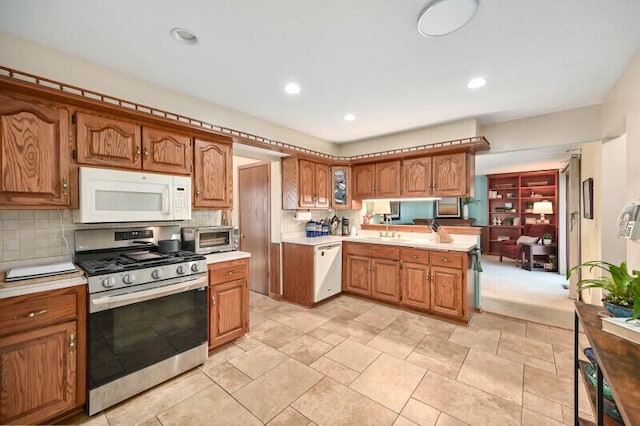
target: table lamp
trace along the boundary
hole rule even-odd
[[[383,215],[383,222],[384,220],[384,215],[388,215],[391,213],[391,209],[390,202],[388,201],[375,201],[373,202],[372,213],[374,214],[378,214]]]
[[[533,213],[541,215],[538,223],[549,223],[549,220],[545,218],[545,214],[553,214],[553,204],[549,201],[541,201],[539,202],[534,202],[533,209]]]

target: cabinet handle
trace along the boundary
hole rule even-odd
[[[44,314],[49,311],[45,309],[44,310],[36,311],[29,312],[28,314],[18,315],[15,316],[14,319],[29,318],[33,318],[40,315]]]
[[[196,197],[199,198],[201,193],[200,189],[198,188],[196,188]]]
[[[233,275],[233,271],[229,271],[228,274],[229,276]]]
[[[149,152],[146,148],[144,151],[144,155],[145,159],[148,158],[149,154]]]
[[[63,178],[62,181],[62,188],[65,190],[67,190],[69,186],[69,185],[66,178]]]
[[[449,259],[447,258],[443,258],[443,262],[445,263],[449,262]]]
[[[76,337],[75,333],[72,333],[70,337],[69,347],[73,350],[76,346]]]
[[[212,304],[212,306],[215,306],[216,305],[216,301],[215,296],[212,296],[211,302]]]
[[[415,255],[411,256],[414,258],[412,259],[417,259],[421,257],[416,255]]]
[[[135,157],[136,159],[140,157],[141,151],[140,147],[137,147],[135,153]]]

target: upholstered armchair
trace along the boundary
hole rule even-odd
[[[516,260],[516,264],[520,264],[522,253],[522,244],[529,244],[536,243],[546,232],[552,235],[553,240],[556,240],[555,231],[555,226],[550,224],[529,224],[524,226],[523,235],[516,240],[503,240],[500,249],[500,263],[502,260],[503,256]]]

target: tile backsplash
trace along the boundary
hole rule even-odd
[[[73,223],[71,210],[13,210],[11,211],[0,211],[0,262],[43,258],[68,255],[72,255],[74,251],[74,230],[79,229],[92,229],[126,227],[138,227],[170,225],[193,226],[220,225],[222,218],[222,211],[217,210],[197,211],[192,211],[192,220],[186,221],[160,222],[138,222],[116,223],[86,224],[77,224]]]
[[[292,236],[297,233],[306,233],[306,221],[298,221],[294,220],[295,210],[282,210],[281,223],[281,232],[283,237]],[[311,211],[312,220],[317,221],[326,218],[330,218],[334,216],[334,213],[339,218],[348,217],[350,221],[350,226],[355,226],[360,229],[361,219],[361,211],[359,210],[333,211],[322,210],[320,211]]]

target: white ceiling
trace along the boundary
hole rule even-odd
[[[274,0],[135,0],[77,1],[0,0],[0,29],[168,87],[337,143],[350,141],[468,117],[478,117],[485,123],[599,103],[640,46],[640,0],[480,0],[479,11],[467,27],[446,37],[424,38],[416,30],[417,15],[429,0]],[[201,41],[195,46],[180,45],[168,35],[173,26],[192,29]],[[293,79],[301,85],[302,92],[294,97],[283,94],[283,85]],[[475,92],[465,88],[468,80],[482,75],[489,83]],[[342,120],[347,111],[358,116],[351,124]]]

